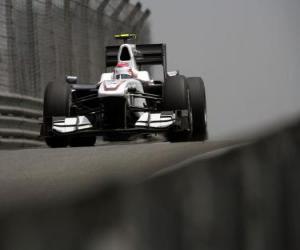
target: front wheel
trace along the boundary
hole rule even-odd
[[[176,76],[168,77],[165,82],[163,90],[164,90],[164,106],[163,106],[165,111],[179,111],[188,109],[188,93],[186,79],[183,75],[177,75]],[[172,129],[166,133],[166,139],[171,142],[187,141],[189,137],[189,131],[185,125],[186,129],[182,130]]]
[[[190,100],[191,124],[191,139],[194,140],[203,141],[207,139],[208,138],[207,127],[206,101],[205,87],[204,84],[203,80],[199,77],[193,77],[191,78],[187,78],[187,84],[189,91]]]
[[[45,92],[44,98],[43,117],[43,136],[45,136],[45,141],[48,146],[54,148],[67,147],[70,139],[66,136],[56,136],[51,133],[53,121],[53,117],[65,117],[69,116],[70,105],[69,100],[70,93],[70,89],[69,85],[64,84],[60,84],[51,82],[47,86]]]
[[[184,128],[190,128],[188,129],[177,130],[179,131],[170,130],[167,134],[167,140],[171,142],[197,141],[204,141],[208,138],[207,127],[206,104],[206,99],[205,88],[203,80],[199,77],[194,77],[185,79],[186,85],[186,109],[188,113],[188,116],[181,120],[182,124]]]

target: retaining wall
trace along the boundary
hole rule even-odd
[[[87,194],[75,198],[41,204],[33,202],[25,202],[17,207],[8,206],[9,210],[0,210],[0,248],[4,250],[19,249],[25,250],[46,249],[124,249],[148,250],[201,249],[207,250],[234,249],[256,250],[261,249],[300,249],[299,213],[300,203],[300,171],[299,167],[300,157],[300,121],[295,125],[259,140],[255,143],[237,148],[211,159],[200,156],[180,164],[140,183],[125,187],[112,181],[105,189],[93,189]]]

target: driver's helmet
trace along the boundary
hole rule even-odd
[[[129,65],[128,63],[118,63],[114,69],[114,78],[117,79],[126,79],[133,78],[133,73],[132,69]]]

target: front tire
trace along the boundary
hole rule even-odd
[[[208,138],[207,127],[206,103],[206,97],[205,88],[203,80],[199,77],[193,77],[191,78],[187,78],[187,85],[189,90],[190,96],[190,103],[192,118],[191,140],[203,141],[207,139]]]
[[[189,103],[188,88],[185,77],[181,75],[175,75],[177,76],[167,77],[164,88],[164,111],[174,111],[187,110]],[[173,128],[166,133],[166,139],[171,142],[177,142],[188,141],[190,136],[190,132],[187,125],[184,129],[180,128]],[[186,120],[185,118],[182,118],[182,122]]]
[[[199,77],[186,78],[186,101],[187,105],[188,117],[189,130],[174,131],[172,130],[167,133],[167,140],[171,142],[198,141],[203,141],[207,140],[208,136],[207,130],[206,107],[206,99],[205,88],[203,80]]]
[[[70,110],[70,103],[69,99],[70,95],[70,86],[65,84],[62,85],[57,83],[52,82],[47,85],[45,92],[44,98],[43,117],[43,124],[44,128],[43,128],[45,139],[46,144],[50,147],[54,148],[67,147],[69,142],[68,136],[56,136],[51,133],[53,121],[54,116],[60,117],[59,116],[65,117],[69,116]]]

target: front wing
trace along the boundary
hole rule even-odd
[[[68,117],[53,117],[52,133],[57,135],[76,134],[93,134],[102,135],[108,133],[129,133],[133,134],[138,133],[151,133],[162,132],[166,131],[172,127],[176,124],[176,112],[168,112],[156,113],[144,112],[137,121],[134,128],[109,129],[105,129],[97,128],[86,116]]]

